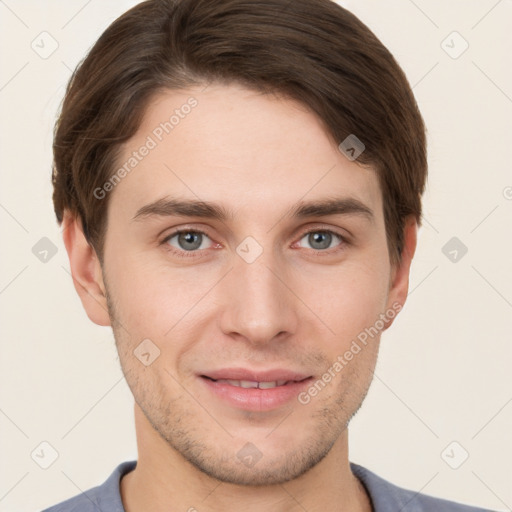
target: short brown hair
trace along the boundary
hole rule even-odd
[[[387,240],[392,263],[400,262],[405,216],[413,215],[421,225],[421,200],[427,176],[426,129],[406,76],[394,58],[373,33],[354,15],[331,0],[149,0],[139,4],[114,21],[101,36],[71,77],[54,134],[53,199],[57,219],[60,224],[66,209],[81,220],[85,236],[102,260],[109,198],[98,200],[92,192],[113,176],[120,147],[137,132],[151,96],[162,90],[175,90],[214,82],[225,83],[234,82],[264,93],[278,93],[301,102],[317,115],[334,141],[339,143],[354,133],[366,146],[356,162],[373,167],[377,171],[383,198]]]

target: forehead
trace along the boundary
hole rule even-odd
[[[337,197],[354,198],[369,206],[378,216],[382,210],[382,202],[377,175],[373,169],[363,167],[347,158],[328,134],[320,120],[303,105],[287,98],[259,93],[237,85],[215,85],[207,88],[193,88],[182,91],[163,91],[154,96],[147,108],[142,122],[136,134],[122,149],[118,157],[116,170],[124,167],[127,171],[112,193],[110,208],[131,217],[144,205],[166,196],[171,196],[220,203],[237,214],[254,218],[254,213],[277,216],[300,201]]]

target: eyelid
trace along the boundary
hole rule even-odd
[[[298,230],[303,236],[312,232],[328,232],[336,235],[348,242],[350,236],[349,232],[342,228],[336,228],[332,226],[324,225],[314,225],[303,230]]]

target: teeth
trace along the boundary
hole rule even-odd
[[[242,387],[243,388],[257,388],[258,386],[258,382],[252,381],[239,381],[238,386]],[[233,381],[231,382],[235,382],[237,381]],[[234,384],[232,385],[236,385],[238,384]]]
[[[252,388],[269,389],[279,386],[285,385],[288,381],[283,380],[268,382],[246,381],[242,380],[236,380],[220,379],[216,382],[224,382],[236,387],[248,388]]]
[[[281,386],[285,385],[288,381],[282,380],[278,380],[280,381],[268,382],[260,382],[259,384],[259,388],[262,389],[267,389],[272,388],[277,386]]]
[[[268,389],[276,387],[278,385],[277,382],[273,381],[275,382],[260,382],[258,387],[261,389]]]

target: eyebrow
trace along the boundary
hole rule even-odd
[[[222,205],[206,201],[192,200],[181,200],[165,197],[148,204],[138,209],[131,221],[142,220],[149,217],[162,216],[195,217],[214,219],[224,222],[234,219],[235,215],[234,211],[227,209]],[[301,201],[295,205],[286,216],[294,218],[319,217],[333,215],[355,215],[364,217],[371,221],[373,220],[373,211],[358,199],[348,197],[346,198],[329,198],[307,202]]]

